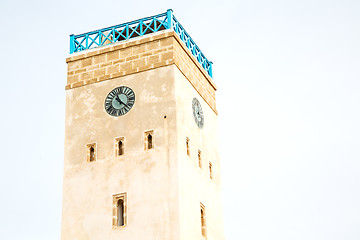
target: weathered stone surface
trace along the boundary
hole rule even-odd
[[[142,240],[202,240],[200,208],[205,211],[207,240],[224,240],[222,216],[220,173],[220,163],[218,150],[217,119],[215,100],[216,87],[214,83],[174,32],[166,31],[74,55],[67,59],[68,65],[68,79],[66,87],[66,115],[64,176],[63,187],[62,240],[113,240],[117,239]],[[130,87],[135,93],[135,105],[128,113],[120,117],[111,117],[104,109],[104,102],[107,95],[113,88],[124,85]],[[126,195],[125,210],[126,218],[124,227],[116,227],[116,195]],[[195,96],[200,101],[205,117],[203,129],[199,129],[195,123],[192,110],[192,100]],[[144,136],[146,132],[153,132],[153,149],[147,149]],[[116,142],[119,138],[123,139],[124,147],[124,154],[117,157]],[[95,147],[94,158],[91,162],[88,153],[90,145]],[[191,151],[187,155],[185,141],[188,137]],[[198,159],[198,152],[201,152],[201,165]],[[212,180],[209,169],[210,162],[212,167]]]

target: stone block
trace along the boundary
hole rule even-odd
[[[94,60],[94,64],[101,64],[106,62],[106,55],[104,54],[99,54],[101,55],[97,55],[92,58],[94,58],[93,62]]]
[[[110,75],[104,75],[106,76],[102,76],[98,78],[100,82],[101,81],[108,80],[110,77]]]
[[[93,78],[93,72],[86,72],[81,74],[80,75],[80,80],[86,80],[92,78]]]
[[[136,54],[140,54],[144,52],[145,52],[145,44],[139,44],[141,45],[134,46],[133,48],[133,52],[134,56]]]
[[[107,61],[111,61],[119,59],[120,55],[119,53],[121,52],[117,50],[116,51],[110,52],[106,54],[107,56]]]
[[[112,62],[113,64],[117,64],[125,62],[125,58],[120,58],[120,59]]]
[[[105,75],[106,69],[104,68],[100,68],[102,69],[96,69],[94,72],[94,78],[95,78]]]
[[[75,61],[73,62],[69,62],[68,65],[68,71],[71,71],[81,68],[81,61]]]
[[[94,70],[99,68],[99,66],[97,63],[96,65],[92,65],[86,68],[86,71],[89,71]]]
[[[97,78],[91,78],[93,79],[86,80],[85,83],[86,84],[91,84],[97,82]]]
[[[160,42],[160,47],[163,47],[173,45],[173,37],[167,37],[169,38],[162,39]]]
[[[154,63],[153,66],[154,68],[163,67],[161,66],[166,66],[166,64],[167,66],[166,61],[159,61],[161,62]]]
[[[148,57],[147,59],[147,63],[149,64],[153,64],[160,61],[160,56],[158,53],[157,55],[153,55]]]
[[[108,74],[112,74],[118,72],[119,72],[120,68],[119,65],[111,65],[113,66],[108,66],[106,69],[106,73]]]
[[[161,53],[161,61],[168,60],[168,59],[172,59],[174,54],[173,53],[172,51],[169,52]]]
[[[150,51],[146,52],[145,52],[141,54],[140,53],[140,58],[145,57],[152,55],[152,52]]]
[[[130,61],[136,59],[137,59],[141,56],[137,55],[131,55],[133,56],[126,57],[125,61]]]
[[[132,48],[130,47],[126,47],[128,48],[121,49],[120,52],[120,56],[121,58],[125,58],[131,56],[132,54]]]
[[[114,63],[110,62],[108,62],[106,63],[100,64],[99,66],[100,68],[112,65]]]
[[[141,66],[137,67],[137,71],[140,72],[148,70],[152,68],[151,65],[143,65],[145,66]]]
[[[69,76],[67,79],[67,83],[70,84],[77,82],[79,79],[79,75],[71,75],[73,76]]]
[[[79,87],[84,85],[84,82],[82,81],[78,81],[80,82],[77,82],[71,85],[72,89],[73,88]]]
[[[145,58],[140,58],[142,59],[134,60],[133,63],[133,67],[134,69],[138,67],[140,67],[138,68],[146,66],[146,62]]]
[[[156,50],[155,50],[151,53],[155,54],[165,52],[167,51],[166,48],[161,48]]]
[[[81,73],[86,72],[86,69],[84,68],[80,69],[79,69],[75,71],[75,74],[77,74]]]
[[[93,58],[89,57],[91,58],[85,58],[81,60],[81,67],[84,68],[89,66],[93,64],[92,63]]]
[[[159,49],[160,43],[160,41],[158,40],[156,41],[154,41],[146,43],[146,50],[148,51],[152,51],[158,49]]]
[[[118,72],[111,74],[111,78],[114,78],[119,77],[125,75],[125,73],[123,72]]]
[[[131,70],[132,68],[132,62],[123,62],[125,63],[121,63],[120,66],[120,70],[122,71],[126,71],[126,72]]]

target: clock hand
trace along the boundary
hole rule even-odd
[[[117,94],[116,99],[119,103],[124,105],[130,108],[130,107],[121,100],[118,96]]]
[[[121,105],[122,103],[122,102],[118,95],[117,94],[115,98],[117,102],[118,101]]]
[[[129,108],[131,107],[129,106],[123,102],[122,103],[122,104],[128,107]]]

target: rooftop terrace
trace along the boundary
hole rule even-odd
[[[212,79],[212,62],[208,60],[194,41],[175,17],[171,9],[164,13],[149,17],[148,17],[125,23],[114,26],[101,29],[77,35],[70,35],[70,54],[111,44],[117,42],[123,41],[134,38],[161,31],[168,29],[173,29],[200,64]]]

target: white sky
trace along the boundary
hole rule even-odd
[[[68,1],[18,1],[2,0],[0,4],[1,46],[0,68],[1,72],[0,105],[2,111],[0,121],[1,164],[0,169],[0,239],[52,240],[60,238],[62,186],[66,65],[65,60],[69,51],[69,33],[77,34],[160,13],[172,7],[175,15],[209,59],[213,61],[214,80],[219,88],[217,93],[222,169],[225,234],[228,240],[360,240],[360,148],[360,95],[360,1],[307,0],[299,1],[274,0],[220,1],[109,1]]]

